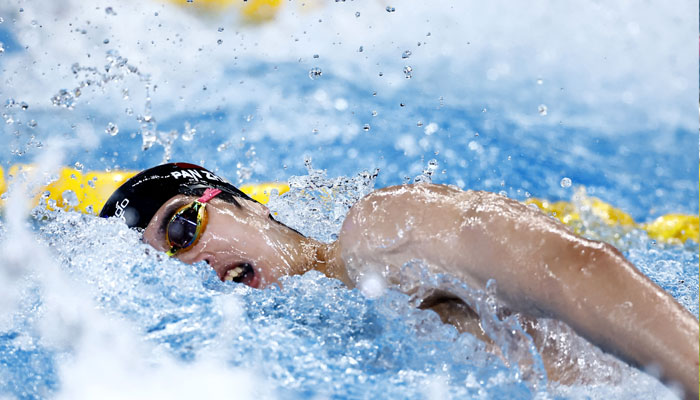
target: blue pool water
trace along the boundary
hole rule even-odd
[[[270,205],[291,226],[322,240],[331,240],[351,202],[374,188],[411,181],[426,172],[434,182],[503,193],[515,199],[573,200],[576,193],[599,197],[644,222],[668,213],[698,214],[697,3],[687,2],[671,10],[659,1],[646,4],[536,1],[516,6],[509,2],[407,2],[388,4],[372,1],[284,3],[274,21],[256,25],[241,21],[236,6],[216,15],[153,0],[137,2],[35,2],[10,0],[0,4],[0,91],[3,143],[0,166],[31,162],[49,170],[63,164],[87,170],[141,169],[168,159],[201,163],[237,183],[292,180],[299,187]],[[441,324],[434,313],[413,309],[409,298],[391,289],[374,298],[313,273],[286,279],[282,288],[259,290],[219,282],[206,265],[187,266],[154,252],[121,224],[71,212],[30,211],[18,178],[0,219],[0,398],[94,398],[110,394],[123,397],[368,398],[674,398],[674,393],[649,375],[615,360],[551,320],[538,321],[542,330],[560,338],[560,345],[575,353],[590,375],[568,386],[546,381],[536,372],[525,376],[517,364],[539,359],[526,335],[498,336],[516,325],[486,312],[500,347],[509,349],[507,365],[470,336]],[[650,240],[641,230],[619,231],[584,213],[589,238],[610,238],[637,267],[698,316],[698,244],[667,245]],[[447,285],[490,310],[491,298],[443,277],[429,277],[425,283]],[[318,204],[304,199],[314,187],[334,185],[334,197],[317,212]]]

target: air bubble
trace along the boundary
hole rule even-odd
[[[371,114],[374,118],[375,117],[378,115],[378,112],[375,110],[373,110]]]
[[[317,79],[322,76],[322,70],[316,66],[309,71],[309,78],[313,80]]]
[[[217,42],[218,45],[220,45],[224,42],[223,41],[222,39],[218,39]]]
[[[105,9],[105,13],[108,15],[117,15],[113,8],[111,7],[106,7]]]
[[[119,130],[118,126],[115,124],[111,122],[109,122],[105,130],[106,133],[111,136],[115,136],[118,134]]]
[[[224,30],[224,28],[222,27],[220,27],[216,30],[219,32],[223,32]]]
[[[361,13],[360,15],[360,12],[355,12],[355,17],[360,17]]]
[[[548,109],[546,105],[542,104],[538,106],[538,112],[540,116],[546,116],[548,111]]]
[[[364,124],[363,129],[365,131],[369,131],[371,129],[370,124]]]
[[[103,44],[109,44],[110,40],[107,38],[103,40]]]
[[[395,8],[390,6],[387,6],[386,9],[386,11],[391,13],[394,12],[395,12]]]
[[[560,182],[560,186],[563,188],[567,188],[571,187],[572,183],[572,181],[570,178],[566,177],[563,177]]]
[[[542,85],[543,83],[543,79],[539,78],[541,79],[537,79],[536,83],[539,85]]]
[[[402,53],[402,59],[406,59],[410,57],[412,54],[413,53],[409,50],[407,50]]]
[[[405,66],[403,71],[406,79],[411,79],[412,75],[412,67],[410,66]]]
[[[1,41],[0,44],[0,54],[3,54],[5,50],[4,47],[4,45]]]

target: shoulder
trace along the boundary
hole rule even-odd
[[[397,211],[409,208],[416,212],[423,210],[427,210],[433,213],[436,207],[443,208],[459,208],[465,210],[485,204],[495,204],[509,199],[494,193],[484,191],[462,190],[454,186],[435,184],[420,183],[418,184],[398,185],[379,189],[369,194],[357,202],[348,213],[348,217],[370,212],[382,212]]]
[[[357,202],[349,211],[343,224],[342,233],[346,238],[361,239],[357,236],[362,232],[381,232],[388,233],[400,225],[411,221],[418,222],[427,218],[440,220],[440,216],[454,215],[466,203],[477,204],[486,192],[463,191],[457,188],[443,185],[421,183],[417,184],[392,186],[374,191]]]

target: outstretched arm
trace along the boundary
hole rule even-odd
[[[588,240],[573,234],[562,224],[523,204],[492,194],[481,193],[481,207],[473,210],[468,236],[474,249],[482,249],[482,258],[477,265],[484,265],[491,268],[472,268],[473,277],[483,282],[493,277],[498,283],[499,295],[511,308],[531,314],[553,317],[565,322],[590,341],[604,349],[637,366],[658,366],[664,380],[677,382],[683,385],[687,397],[698,398],[698,322],[694,316],[662,289],[641,273],[613,247],[604,243]]]
[[[682,383],[688,397],[698,397],[698,321],[668,294],[641,273],[612,246],[577,236],[558,221],[529,206],[489,192],[463,191],[440,185],[421,184],[386,188],[374,192],[353,206],[343,226],[339,240],[343,260],[353,280],[369,266],[380,266],[386,271],[397,269],[410,260],[420,259],[435,272],[452,274],[474,288],[484,289],[489,278],[497,280],[498,296],[510,309],[531,315],[551,317],[563,321],[588,340],[627,361],[641,367],[656,365],[662,370],[662,379]]]

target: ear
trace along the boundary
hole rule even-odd
[[[247,208],[257,214],[267,219],[271,213],[268,207],[262,204],[255,201],[244,199],[236,199],[241,203]]]

